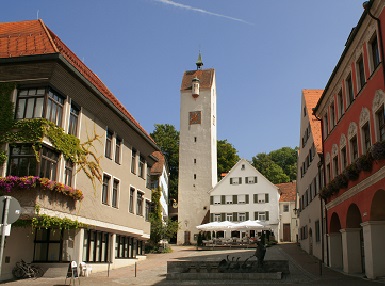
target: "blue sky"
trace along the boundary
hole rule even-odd
[[[300,101],[302,89],[323,89],[340,57],[351,29],[356,26],[363,12],[362,1],[342,0],[194,0],[108,0],[57,1],[47,0],[13,0],[2,3],[0,20],[6,22],[41,18],[52,31],[96,73],[135,118],[150,134],[154,129],[154,124],[172,124],[179,130],[180,90],[181,79],[185,70],[193,69],[200,50],[205,68],[215,68],[217,88],[217,131],[219,140],[226,140],[236,148],[240,157],[250,160],[259,153],[278,149],[285,146],[294,147],[299,145]]]

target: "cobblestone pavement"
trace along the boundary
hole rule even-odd
[[[196,251],[195,247],[177,246],[172,246],[173,252],[164,254],[148,254],[147,259],[142,261],[137,262],[136,273],[134,266],[111,270],[108,277],[108,272],[93,273],[88,277],[81,277],[75,280],[75,285],[85,286],[104,285],[160,285],[158,286],[167,285],[275,285],[279,284],[290,285],[326,285],[330,286],[337,285],[341,286],[344,285],[354,286],[377,285],[385,284],[384,280],[372,280],[364,279],[363,275],[359,276],[346,275],[340,272],[334,271],[326,267],[321,267],[322,271],[322,275],[320,275],[320,265],[318,260],[314,257],[301,250],[295,243],[288,243],[274,246],[267,249],[265,260],[285,259],[289,260],[290,275],[285,276],[280,280],[273,280],[269,281],[263,280],[253,281],[243,280],[239,281],[231,280],[222,281],[218,280],[193,280],[183,281],[166,279],[166,270],[167,261],[174,260],[212,260],[219,261],[223,259],[228,255],[231,257],[241,257],[241,261],[254,254],[255,249],[243,250],[230,250]],[[62,286],[66,285],[64,273],[62,278],[49,278],[27,279],[15,281],[3,282],[6,286],[24,286],[41,285]],[[72,282],[67,278],[67,286]]]

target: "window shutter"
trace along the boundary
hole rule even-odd
[[[221,195],[221,204],[226,204],[226,199],[225,195]]]
[[[269,203],[269,195],[267,192],[265,195],[265,203]]]
[[[253,194],[253,203],[255,204],[257,201],[257,194]]]
[[[237,195],[233,195],[233,204],[237,204]]]
[[[249,202],[249,196],[248,193],[245,197],[245,201],[247,205]]]
[[[234,212],[233,215],[233,220],[231,221],[237,221],[237,212]]]
[[[266,211],[265,213],[266,221],[269,221],[269,211]]]
[[[210,205],[213,205],[214,198],[212,197],[214,196],[210,196]]]
[[[257,183],[257,176],[255,176],[254,179],[254,183]]]
[[[245,182],[247,185],[248,181],[248,177],[245,177]]]
[[[258,220],[258,212],[254,212],[254,220]]]
[[[242,184],[242,177],[239,177],[239,184]]]
[[[249,220],[249,212],[246,212],[246,220]]]
[[[226,219],[226,214],[225,213],[221,213],[221,221],[225,221]]]
[[[230,178],[230,184],[234,183],[233,182],[233,178]]]
[[[214,220],[214,215],[212,212],[210,215],[210,222],[213,222]]]

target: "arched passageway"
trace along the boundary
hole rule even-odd
[[[340,231],[341,229],[341,224],[339,216],[335,211],[331,216],[330,223],[328,238],[329,250],[329,266],[333,268],[341,269],[343,268],[342,249],[342,236]]]

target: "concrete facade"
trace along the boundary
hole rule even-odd
[[[209,192],[214,186],[217,181],[217,157],[216,144],[217,140],[216,125],[216,92],[215,69],[196,69],[198,70],[186,71],[183,75],[180,98],[180,135],[179,158],[178,204],[178,218],[181,228],[177,233],[177,244],[187,244],[194,243],[194,238],[198,233],[196,226],[202,224],[206,219],[208,223],[208,216],[210,205]]]

